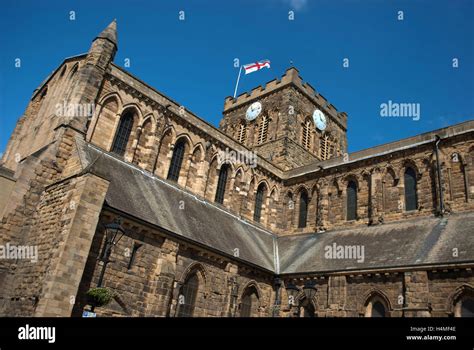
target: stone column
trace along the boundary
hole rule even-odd
[[[404,273],[404,285],[405,289],[404,302],[404,312],[403,316],[408,317],[431,317],[431,307],[429,297],[429,293],[428,276],[426,271],[412,271]]]
[[[225,268],[225,272],[227,283],[227,288],[225,289],[227,292],[225,298],[226,302],[225,303],[225,308],[222,312],[221,317],[236,317],[238,306],[238,296],[241,291],[242,286],[238,286],[238,266],[232,263],[228,263]],[[233,295],[233,290],[238,294]]]
[[[332,317],[343,317],[347,315],[345,310],[347,286],[346,276],[329,276],[328,285],[328,311],[327,316]]]
[[[42,293],[35,311],[34,317],[70,317],[78,290],[97,225],[108,185],[107,181],[91,174],[85,174],[77,179],[71,190],[72,194],[68,212],[63,215],[62,221],[68,225],[63,226],[62,231],[55,234],[64,235],[57,249],[61,250],[56,254],[57,258],[51,259],[49,270],[55,273],[47,273],[43,282]]]
[[[167,238],[163,242],[154,273],[149,282],[151,285],[151,290],[153,294],[147,302],[147,316],[169,316],[171,299],[173,296],[173,290],[176,273],[176,267],[177,253],[179,248],[179,244]]]

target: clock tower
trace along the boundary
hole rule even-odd
[[[283,170],[287,170],[336,157],[342,156],[347,150],[347,140],[346,136],[347,116],[346,112],[340,112],[309,84],[303,82],[296,68],[292,67],[287,70],[281,79],[276,79],[245,93],[241,94],[237,98],[227,97],[224,105],[223,118],[220,123],[220,129],[228,135],[265,158]]]

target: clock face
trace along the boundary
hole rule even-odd
[[[316,109],[313,113],[313,119],[316,126],[319,130],[325,130],[327,126],[327,123],[326,118],[323,112],[318,109]]]
[[[246,117],[249,121],[253,120],[261,113],[262,109],[262,104],[259,102],[253,102],[249,107],[246,112]]]

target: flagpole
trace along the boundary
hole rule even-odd
[[[240,66],[239,72],[235,88],[234,93],[233,99],[234,98],[235,100],[236,95],[239,82],[242,68],[242,66]]]

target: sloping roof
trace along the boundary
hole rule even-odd
[[[375,226],[354,228],[322,233],[280,237],[278,241],[280,266],[280,272],[284,274],[314,272],[321,272],[359,270],[435,264],[448,264],[474,261],[474,213],[463,213],[449,216],[443,219],[434,217],[424,218],[419,218]],[[334,252],[333,246],[355,246],[364,247],[364,259],[334,259],[334,254],[326,256],[327,251]],[[458,252],[457,258],[453,253],[454,247]]]
[[[184,238],[220,251],[228,255],[234,256],[235,249],[238,249],[238,258],[270,271],[275,271],[273,247],[273,243],[276,237],[269,232],[257,226],[245,221],[221,208],[177,187],[176,185],[160,179],[118,159],[90,145],[85,145],[81,152],[83,164],[87,167],[89,172],[105,178],[110,181],[109,189],[106,195],[106,204],[111,207],[171,232]],[[182,210],[179,205],[185,205]]]
[[[359,227],[309,234],[286,236],[278,236],[247,221],[243,220],[222,208],[178,187],[174,184],[158,178],[99,149],[78,139],[77,144],[84,170],[105,178],[111,182],[106,197],[106,205],[168,231],[185,239],[232,256],[236,247],[239,251],[239,259],[278,274],[287,274],[336,272],[391,268],[435,264],[445,264],[474,262],[474,213],[455,214],[443,219],[432,217],[418,218],[368,227]],[[359,262],[354,259],[329,259],[325,257],[325,247],[340,246],[364,246],[364,260]],[[453,255],[453,248],[457,248],[458,256]],[[184,204],[184,209],[179,209],[180,201]]]

